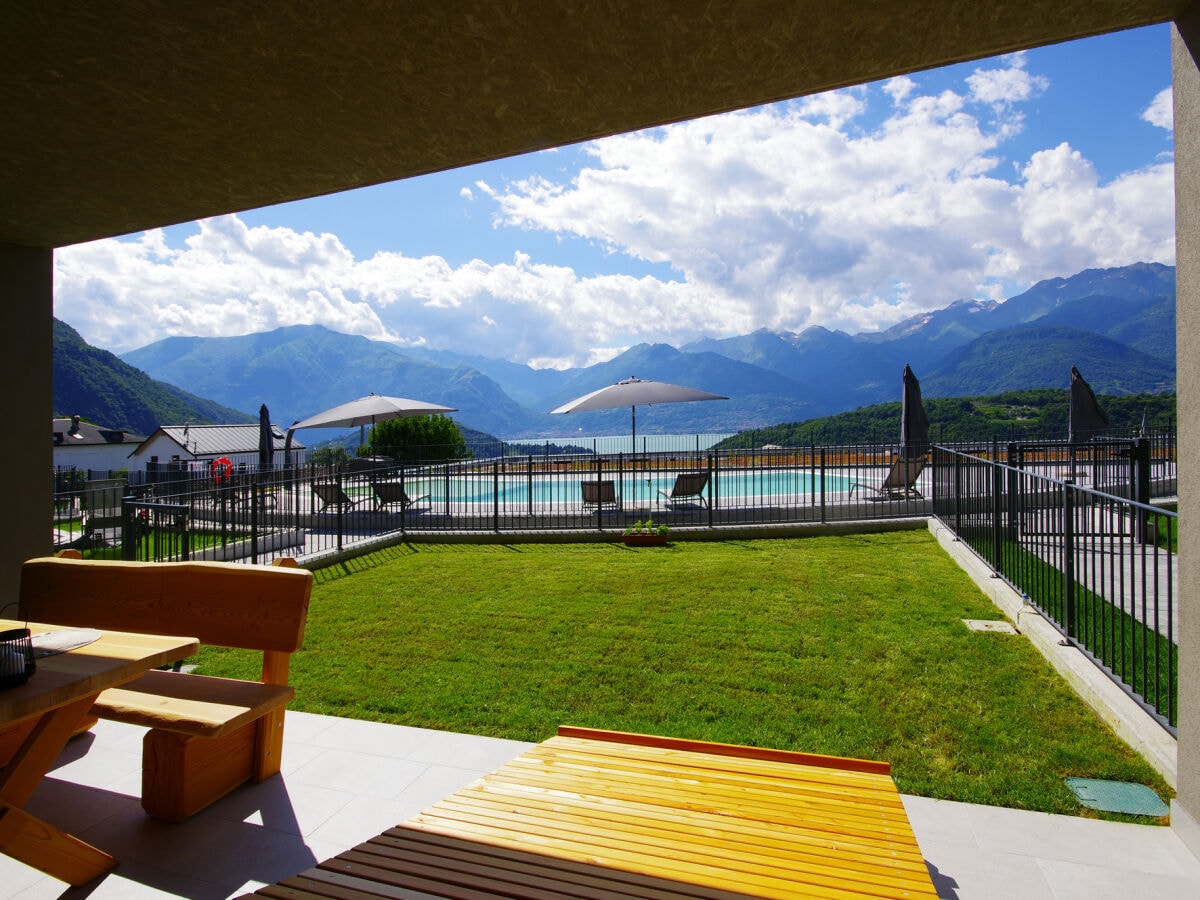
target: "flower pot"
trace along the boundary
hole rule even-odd
[[[646,533],[631,533],[622,535],[622,539],[626,546],[638,547],[659,546],[664,546],[667,542],[668,534]]]

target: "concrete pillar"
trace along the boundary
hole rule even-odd
[[[4,436],[0,443],[0,470],[5,473],[2,490],[3,530],[0,542],[0,606],[17,600],[20,563],[30,557],[47,555],[51,550],[53,448],[51,435],[52,391],[53,251],[0,244],[0,305],[4,321],[0,333],[0,385],[4,385]],[[3,606],[0,617],[16,618],[16,607]]]
[[[1200,529],[1193,526],[1200,521],[1200,64],[1200,10],[1194,9],[1174,25],[1172,40],[1173,52],[1177,286],[1178,480],[1180,522],[1178,600],[1180,605],[1178,767],[1177,797],[1172,806],[1172,826],[1193,852],[1200,856]]]

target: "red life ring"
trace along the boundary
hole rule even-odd
[[[229,478],[232,472],[232,462],[226,457],[220,457],[213,460],[211,465],[212,477],[215,482],[219,483]]]

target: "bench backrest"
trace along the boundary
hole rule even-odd
[[[26,620],[67,626],[197,637],[202,644],[288,653],[301,649],[313,581],[311,572],[297,568],[213,562],[154,563],[60,558],[37,558],[22,564],[19,615]]]

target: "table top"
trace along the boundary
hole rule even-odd
[[[193,654],[198,650],[199,640],[189,637],[141,634],[104,630],[96,641],[69,651],[36,659],[36,673],[22,686],[0,690],[0,724],[6,724],[40,714],[86,696],[131,680],[152,668],[169,664]],[[62,629],[54,624],[29,623],[0,619],[0,630],[28,627],[32,634]]]

